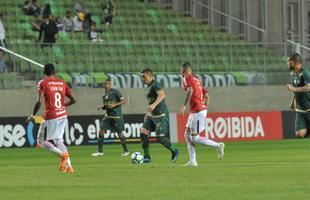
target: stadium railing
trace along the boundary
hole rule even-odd
[[[155,72],[167,73],[172,72],[179,72],[180,65],[185,62],[190,62],[195,68],[195,72],[236,72],[240,71],[269,73],[270,72],[280,72],[285,71],[286,60],[287,56],[294,48],[288,48],[289,44],[285,44],[239,43],[235,44],[231,43],[226,43],[220,44],[216,43],[191,43],[187,42],[181,43],[132,43],[128,41],[124,41],[117,43],[96,43],[64,44],[60,43],[54,44],[52,48],[48,47],[42,48],[41,44],[25,43],[9,43],[7,48],[15,52],[42,64],[49,63],[54,63],[58,68],[58,72],[67,72],[71,73],[78,72],[107,72],[134,73],[139,72],[142,67],[149,67],[153,68]],[[40,71],[40,68],[26,61],[17,58],[7,57],[6,59],[11,61],[12,66],[10,71],[17,72],[35,72]]]

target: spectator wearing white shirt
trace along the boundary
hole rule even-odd
[[[73,23],[72,14],[71,10],[67,10],[66,12],[66,16],[63,18],[62,22],[64,25],[64,27],[65,31],[70,32],[73,30]]]
[[[83,30],[83,21],[85,16],[84,15],[81,11],[80,13],[76,14],[78,15],[74,17],[73,20],[73,31],[78,32],[82,32]]]

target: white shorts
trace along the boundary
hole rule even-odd
[[[206,124],[207,110],[204,110],[197,113],[193,113],[189,114],[188,120],[187,121],[186,128],[188,128],[190,129],[190,133],[196,135],[200,133],[206,129]]]
[[[49,140],[58,139],[62,139],[64,134],[65,128],[67,124],[67,118],[56,118],[58,119],[45,120],[42,122],[39,129],[37,138],[43,140]]]

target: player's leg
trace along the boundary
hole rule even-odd
[[[307,113],[296,112],[295,125],[295,133],[297,137],[302,138],[303,138],[307,136],[307,130],[310,127],[306,126],[308,125],[310,120]]]
[[[52,134],[51,132],[50,134],[54,136],[53,137],[54,142],[58,149],[60,149],[62,152],[61,158],[61,162],[59,167],[60,171],[66,172],[65,171],[72,173],[73,171],[72,164],[71,166],[71,161],[68,150],[64,143],[63,137],[66,125],[67,125],[67,118],[62,118],[64,119],[55,119],[56,123],[52,125],[55,129]],[[50,137],[52,137],[51,135]]]
[[[154,124],[155,123],[156,130],[155,130],[157,137],[157,141],[170,151],[172,155],[171,160],[172,162],[176,162],[176,161],[178,158],[179,151],[178,150],[171,142],[169,138],[167,136],[169,133],[169,120],[168,116],[163,116],[165,117],[154,119],[153,120]]]
[[[151,157],[149,151],[149,134],[156,129],[155,128],[155,127],[151,120],[148,118],[147,117],[144,121],[143,125],[141,129],[141,133],[140,135],[142,147],[144,151],[144,163],[147,163],[151,162]]]
[[[112,128],[115,129],[118,134],[118,135],[120,139],[121,144],[123,148],[123,153],[120,155],[124,156],[128,156],[129,154],[129,150],[128,152],[126,137],[124,135],[125,130],[124,125],[124,120],[122,116],[120,119],[116,119],[115,118],[114,123]]]
[[[98,137],[98,147],[97,151],[91,154],[94,157],[102,156],[104,155],[103,150],[104,136],[106,132],[106,130],[111,130],[111,126],[110,122],[108,118],[104,117],[101,122],[101,126]]]
[[[192,141],[195,143],[201,144],[212,147],[217,149],[218,153],[218,158],[221,159],[223,158],[224,154],[224,150],[225,144],[223,143],[218,143],[205,137],[200,136],[200,133],[202,133],[205,131],[206,127],[206,122],[207,112],[208,111],[204,110],[199,112],[194,116],[192,127]]]
[[[39,129],[37,137],[37,143],[40,145],[49,152],[56,154],[60,156],[62,153],[62,151],[56,147],[51,143],[47,140],[46,141],[47,127],[48,121],[43,121],[40,126]]]
[[[191,130],[190,128],[192,120],[193,120],[194,114],[190,114],[187,121],[186,126],[186,130],[184,135],[187,146],[189,157],[189,161],[183,166],[195,166],[199,165],[197,163],[196,156],[195,145],[192,141],[191,136]]]

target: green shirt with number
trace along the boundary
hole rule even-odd
[[[112,88],[109,92],[104,93],[102,97],[103,101],[103,109],[106,110],[108,116],[122,116],[122,113],[121,106],[117,106],[111,109],[107,106],[112,103],[116,103],[120,102],[123,97],[118,90]]]
[[[291,72],[291,77],[292,85],[295,87],[302,87],[306,85],[310,85],[310,74],[309,70],[305,69],[306,68],[301,68],[300,72],[297,75],[295,72]],[[299,110],[306,111],[310,109],[310,92],[295,92],[296,105],[297,111]]]
[[[153,104],[156,100],[158,96],[157,92],[160,90],[163,90],[162,87],[158,81],[153,80],[151,84],[147,87],[147,95],[146,95],[148,102],[149,105]],[[155,115],[159,115],[164,114],[168,115],[169,113],[165,100],[164,98],[155,108],[151,113],[151,114],[155,116]]]

